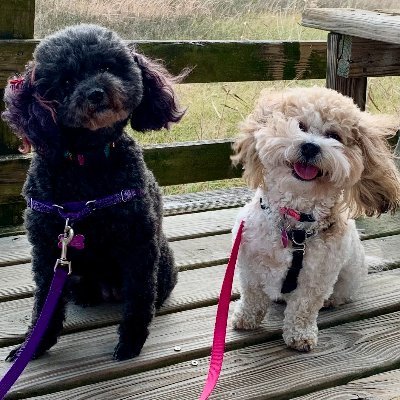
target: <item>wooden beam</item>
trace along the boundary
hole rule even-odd
[[[325,76],[326,60],[326,43],[322,41],[286,42],[276,41],[135,41],[125,41],[130,45],[137,47],[138,51],[152,58],[161,59],[172,73],[179,74],[185,67],[193,68],[191,72],[186,79],[185,83],[283,80],[300,79],[321,79]],[[27,61],[31,59],[34,50],[39,41],[35,40],[0,40],[0,81],[3,86],[12,74],[22,71]]]
[[[303,11],[301,25],[308,27],[339,33],[346,35],[358,37],[385,42],[389,43],[400,44],[400,15],[393,15],[382,12],[376,12],[363,10],[351,9],[323,8],[310,8]]]
[[[396,76],[400,75],[400,44],[395,44],[387,43],[354,37],[342,36],[340,40],[346,42],[347,46],[342,47],[342,51],[338,56],[338,61],[342,67],[338,74],[344,77],[369,77],[392,76]]]
[[[351,41],[349,41],[349,37],[335,33],[331,33],[328,35],[327,48],[327,59],[326,82],[326,87],[334,89],[343,94],[352,97],[361,110],[365,110],[366,101],[367,81],[367,77],[349,78],[343,78],[348,73],[346,72],[347,64],[343,62],[342,53],[351,52]]]
[[[215,140],[213,141],[191,142],[176,143],[165,145],[148,146],[144,148],[144,155],[147,165],[154,173],[161,186],[225,179],[239,177],[242,173],[241,169],[232,167],[230,159],[232,140]],[[18,155],[0,156],[0,226],[21,224],[22,212],[25,205],[20,195],[22,187],[30,161],[31,156]]]

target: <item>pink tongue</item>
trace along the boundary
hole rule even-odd
[[[301,163],[300,164],[299,162],[294,164],[294,169],[297,175],[301,177],[302,179],[307,180],[311,180],[315,178],[318,174],[319,173],[319,169],[313,165],[309,165]]]

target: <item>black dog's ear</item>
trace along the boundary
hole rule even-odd
[[[7,123],[16,135],[23,141],[20,150],[23,154],[29,152],[32,145],[38,153],[47,153],[56,149],[59,141],[58,129],[57,127],[55,113],[51,103],[45,100],[36,92],[34,82],[35,78],[35,66],[34,62],[30,62],[26,67],[25,71],[21,76],[16,76],[9,80],[7,87],[5,89],[4,100],[6,107],[1,116],[3,120]]]
[[[161,65],[135,52],[133,56],[142,73],[143,89],[143,97],[141,102],[133,112],[131,119],[131,125],[134,130],[138,131],[159,130],[162,128],[168,128],[170,123],[179,122],[185,112],[179,105],[173,89],[173,84],[182,80],[185,74],[175,77],[169,74],[167,70]]]

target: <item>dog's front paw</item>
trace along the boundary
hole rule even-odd
[[[22,346],[22,345],[15,347],[8,355],[5,359],[5,361],[12,362],[14,362],[17,358],[21,350]],[[41,348],[39,347],[35,352],[31,358],[31,360],[37,359],[38,358],[42,356],[47,350],[48,349]]]
[[[125,343],[119,342],[115,348],[114,350],[113,357],[115,360],[120,361],[127,360],[135,357],[139,355],[143,346],[143,344],[139,346],[140,345],[129,344],[131,343]]]
[[[301,352],[309,352],[317,346],[318,338],[317,334],[314,329],[310,330],[304,330],[298,331],[298,330],[291,332],[284,332],[283,336],[284,340],[288,347],[292,348]]]
[[[255,313],[251,313],[243,311],[242,307],[238,304],[233,315],[232,320],[232,325],[234,329],[239,330],[252,330],[258,328],[261,323],[265,315],[264,312]]]
[[[5,361],[12,362],[14,362],[17,357],[18,354],[21,348],[21,346],[17,346],[12,350],[11,351],[5,359]]]

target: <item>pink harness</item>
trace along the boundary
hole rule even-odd
[[[244,221],[241,221],[233,246],[225,274],[220,294],[215,323],[213,342],[209,369],[207,379],[203,391],[200,396],[199,400],[207,400],[217,383],[222,366],[223,361],[226,335],[228,314],[235,268],[237,259],[244,225]]]

